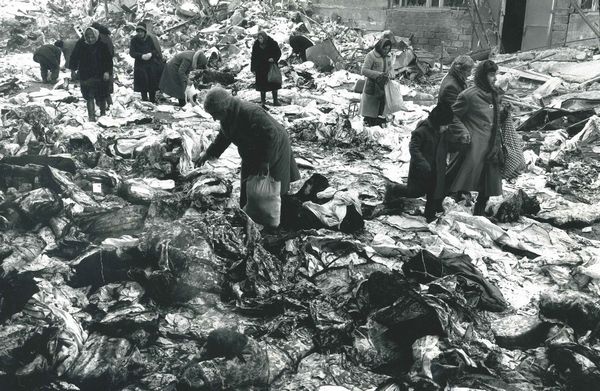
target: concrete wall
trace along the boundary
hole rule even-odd
[[[313,8],[316,13],[325,17],[330,17],[334,14],[339,15],[342,19],[342,23],[349,26],[361,28],[368,31],[383,31],[386,19],[386,14],[388,7],[388,0],[312,0]]]
[[[463,9],[433,8],[425,8],[416,7],[412,8],[398,8],[388,11],[385,29],[389,29],[399,36],[408,37],[413,33],[415,37],[415,45],[417,49],[423,49],[433,53],[439,53],[442,42],[447,53],[452,56],[470,51],[473,37],[472,26],[468,11]]]
[[[567,45],[596,45],[598,42],[598,38],[591,28],[584,22],[582,17],[577,13],[575,13],[570,15],[566,36]],[[585,13],[587,19],[597,26],[600,26],[600,17],[597,11],[590,11]]]

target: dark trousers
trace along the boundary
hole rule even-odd
[[[51,68],[42,63],[40,63],[40,70],[42,81],[46,83],[47,82],[54,83],[57,81],[59,74],[59,68]],[[48,74],[50,74],[50,77],[48,77]]]
[[[156,91],[141,91],[142,101],[149,101],[153,103],[156,103]]]

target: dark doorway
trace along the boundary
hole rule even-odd
[[[506,2],[505,15],[503,21],[502,36],[501,40],[502,46],[502,52],[507,53],[512,53],[520,50],[523,37],[524,25],[527,0],[507,0]]]

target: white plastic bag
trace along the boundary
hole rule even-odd
[[[281,199],[280,195],[281,187],[281,182],[276,180],[268,175],[257,175],[248,177],[246,184],[246,190],[247,202],[243,209],[251,219],[260,224],[270,227],[278,227],[280,223],[281,205]]]
[[[384,115],[391,114],[402,110],[406,110],[403,100],[401,90],[402,88],[400,83],[394,80],[390,80],[384,87],[385,93],[385,104]]]

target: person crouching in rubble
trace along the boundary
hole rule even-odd
[[[62,41],[57,41],[53,44],[48,44],[40,46],[34,53],[33,60],[40,65],[41,78],[43,83],[55,83],[59,77],[61,52]]]
[[[130,40],[130,56],[135,59],[134,66],[134,91],[141,93],[142,100],[156,103],[156,92],[159,88],[159,83],[163,69],[161,49],[156,38],[147,33],[147,25],[143,22],[139,22],[136,26],[136,35]]]
[[[498,69],[497,65],[491,60],[485,60],[478,65],[475,71],[474,80],[475,85],[468,88],[459,94],[456,101],[452,107],[454,114],[454,119],[451,127],[458,127],[466,136],[467,143],[463,153],[458,154],[450,163],[447,171],[446,182],[449,186],[450,193],[476,191],[478,194],[474,209],[474,215],[483,215],[489,196],[502,195],[502,184],[501,169],[504,163],[504,155],[502,150],[500,130],[500,106],[503,92],[495,87],[496,73]]]
[[[393,76],[392,59],[389,54],[393,43],[388,39],[382,39],[377,42],[374,49],[367,54],[362,67],[361,72],[366,78],[361,98],[360,112],[364,119],[365,125],[370,126],[376,126],[386,123],[386,119],[382,116],[385,105],[385,93],[384,88],[387,83]]]
[[[385,201],[388,202],[397,197],[417,198],[426,195],[426,201],[424,215],[428,223],[433,221],[437,212],[443,212],[442,199],[435,196],[438,179],[445,176],[446,162],[445,150],[440,149],[440,137],[445,126],[452,122],[453,116],[452,108],[439,104],[431,112],[426,120],[420,122],[412,133],[409,148],[411,157],[407,185],[386,185]]]
[[[303,63],[307,61],[306,50],[311,47],[314,46],[313,42],[304,36],[294,31],[289,38],[289,43],[292,50],[291,54],[299,56]]]
[[[281,56],[281,51],[277,42],[267,35],[264,31],[259,31],[253,46],[251,56],[251,70],[255,75],[255,89],[260,92],[262,106],[266,106],[266,92],[272,91],[273,103],[274,106],[279,106],[278,95],[278,91],[281,87],[281,83],[269,82],[268,78],[268,74],[272,64],[277,64]]]
[[[208,63],[207,57],[200,51],[184,51],[175,55],[167,64],[162,74],[159,85],[160,90],[167,95],[177,98],[179,106],[184,106],[186,103],[186,90],[192,86],[192,82],[189,78],[190,72],[197,69],[206,67]]]
[[[89,27],[85,30],[83,38],[78,41],[70,57],[70,68],[73,72],[78,71],[80,82],[80,87],[82,95],[86,101],[89,121],[95,121],[95,108],[94,99],[99,106],[101,115],[105,115],[106,111],[106,98],[108,93],[106,87],[106,83],[110,78],[113,66],[112,57],[106,44],[99,39],[99,32],[95,28]]]
[[[276,180],[281,182],[281,196],[288,192],[290,183],[300,178],[298,169],[293,154],[288,134],[284,127],[280,124],[261,107],[255,104],[241,100],[232,96],[225,90],[219,87],[215,87],[208,92],[204,102],[204,108],[213,118],[221,122],[221,129],[216,138],[206,151],[202,152],[196,162],[199,167],[210,159],[216,159],[224,152],[231,143],[235,144],[242,160],[241,173],[240,206],[244,207],[247,201],[246,192],[246,179],[252,175],[269,175]]]

